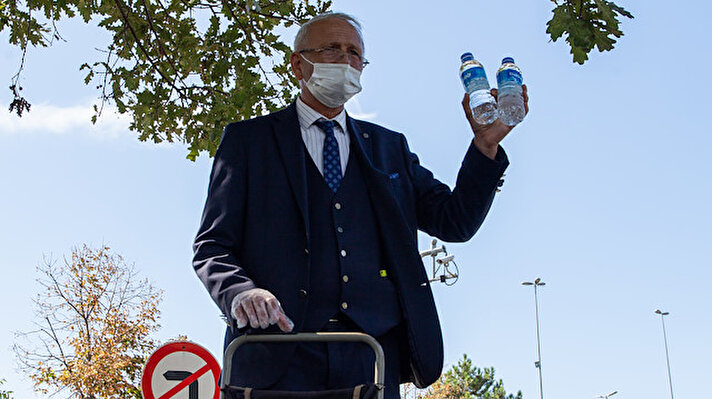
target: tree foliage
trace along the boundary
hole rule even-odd
[[[412,384],[407,384],[401,388],[404,399],[522,399],[522,394],[519,390],[516,395],[506,393],[502,380],[496,380],[494,367],[481,369],[473,365],[471,360],[465,354],[462,359],[448,370],[431,386],[424,390],[416,390]]]
[[[85,245],[73,250],[70,258],[61,263],[45,260],[38,268],[41,275],[38,282],[42,289],[35,301],[37,320],[35,330],[18,334],[18,341],[14,348],[22,369],[28,374],[37,390],[43,393],[69,391],[69,396],[81,399],[140,398],[140,380],[142,368],[155,345],[149,334],[158,328],[160,294],[148,281],[139,279],[132,265],[126,264],[120,255],[115,254],[106,246],[94,249]]]
[[[99,94],[100,103],[94,106],[93,123],[100,116],[106,104],[114,104],[119,113],[128,113],[131,117],[130,129],[137,132],[140,140],[183,142],[188,146],[188,158],[194,161],[202,150],[214,155],[220,141],[223,127],[229,122],[255,117],[281,108],[293,100],[297,91],[297,83],[289,72],[290,47],[281,40],[280,32],[329,9],[332,0],[5,0],[0,0],[0,32],[9,31],[9,42],[24,50],[18,73],[12,78],[10,89],[14,96],[9,109],[20,116],[32,106],[21,94],[20,79],[28,47],[45,47],[63,39],[56,23],[68,19],[78,19],[107,31],[112,38],[94,60],[87,60],[79,67],[86,72],[85,84],[94,86]],[[619,16],[633,18],[632,14],[609,0],[551,0],[556,4],[552,18],[547,24],[547,32],[554,42],[563,36],[572,49],[573,61],[583,65],[594,46],[600,51],[610,51],[621,35]]]
[[[13,391],[9,391],[0,389],[0,399],[12,399],[12,397]],[[0,386],[4,385],[5,381],[4,379],[0,379]]]
[[[107,102],[115,104],[119,113],[129,113],[132,117],[130,129],[138,132],[140,141],[151,140],[155,142],[180,140],[189,145],[188,158],[194,160],[201,151],[215,152],[225,125],[230,122],[263,114],[284,106],[294,98],[297,84],[288,72],[290,47],[280,39],[278,32],[328,9],[331,1],[287,0],[262,1],[252,0],[38,0],[32,1],[0,0],[0,31],[10,30],[10,43],[27,51],[28,46],[49,46],[55,40],[62,40],[55,22],[70,18],[80,18],[109,32],[112,36],[100,60],[82,64],[81,69],[86,71],[85,83],[95,85],[100,94],[101,105],[95,105],[94,123]],[[9,107],[19,115],[30,106],[21,94],[17,74],[10,85],[15,99]]]
[[[588,59],[588,54],[595,46],[600,52],[612,50],[616,42],[615,38],[620,38],[623,34],[619,27],[620,23],[619,16],[633,18],[632,14],[611,1],[601,0],[564,0],[560,2],[556,0],[551,0],[557,5],[553,11],[553,17],[547,24],[547,32],[554,42],[566,34],[566,40],[570,47],[574,62],[582,64]]]

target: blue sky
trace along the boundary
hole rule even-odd
[[[548,284],[539,291],[545,398],[555,399],[590,398],[618,389],[617,398],[665,398],[669,396],[660,318],[652,312],[658,307],[671,313],[666,319],[675,396],[692,397],[705,393],[712,354],[709,332],[712,327],[709,248],[712,190],[708,176],[711,169],[710,83],[704,72],[710,63],[707,28],[711,6],[705,2],[620,1],[636,18],[622,22],[625,34],[612,53],[593,53],[584,67],[573,63],[564,42],[550,43],[544,29],[554,3],[545,0],[475,1],[440,3],[336,1],[333,8],[354,14],[362,21],[369,65],[362,77],[363,91],[346,107],[349,111],[407,135],[411,148],[442,181],[452,184],[471,135],[461,109],[462,88],[457,75],[460,54],[469,50],[484,64],[491,83],[502,56],[513,56],[522,70],[530,95],[530,115],[502,143],[511,160],[504,186],[482,228],[470,243],[446,245],[460,265],[460,280],[452,287],[434,286],[445,338],[446,364],[454,363],[466,352],[479,367],[493,366],[509,391],[522,390],[525,398],[538,398],[533,292],[519,283],[540,277]],[[35,267],[46,253],[60,258],[78,244],[107,244],[134,264],[164,292],[160,340],[183,334],[220,355],[223,331],[218,312],[190,267],[191,245],[201,215],[211,160],[203,155],[193,164],[182,146],[140,143],[124,118],[109,113],[94,127],[89,121],[96,92],[84,86],[80,63],[97,59],[107,36],[94,28],[77,23],[59,24],[66,42],[49,49],[30,49],[23,83],[33,111],[21,119],[0,111],[0,264],[4,277],[0,282],[0,347],[8,354],[0,359],[0,375],[18,398],[34,397],[30,382],[19,374],[10,351],[14,332],[32,328]],[[19,62],[19,50],[0,44],[0,74],[8,83]],[[6,109],[11,98],[8,90],[0,90],[0,105]],[[420,236],[421,249],[427,247],[431,237]],[[285,37],[290,44],[296,31],[289,30]]]

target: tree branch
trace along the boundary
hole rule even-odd
[[[136,44],[149,62],[155,71],[160,75],[163,80],[178,92],[179,96],[183,97],[182,90],[173,83],[160,69],[153,60],[149,53],[141,43],[137,35],[129,21],[128,16],[120,3],[120,0],[114,0],[114,4],[116,5],[120,12],[125,23],[133,38]]]

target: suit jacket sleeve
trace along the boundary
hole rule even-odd
[[[243,236],[243,225],[245,217],[246,185],[246,162],[245,145],[241,141],[241,136],[236,130],[236,124],[231,124],[226,127],[219,147],[215,156],[210,179],[207,198],[199,230],[193,246],[194,252],[193,267],[213,299],[228,319],[229,325],[235,325],[231,311],[232,300],[239,293],[256,286],[240,265],[240,254]]]
[[[463,161],[456,180],[456,184],[453,190],[433,177],[433,173],[421,166],[416,155],[411,153],[404,138],[401,143],[408,159],[408,169],[414,188],[416,200],[416,212],[418,228],[428,234],[449,242],[461,242],[469,240],[479,228],[489,210],[502,175],[509,163],[504,150],[499,146],[495,159],[491,160],[480,152],[472,141]]]

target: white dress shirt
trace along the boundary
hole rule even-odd
[[[319,171],[323,176],[323,150],[325,134],[314,122],[328,119],[307,105],[298,97],[296,104],[297,113],[301,131],[302,138],[308,152]],[[346,115],[343,109],[338,115],[331,120],[335,123],[334,130],[334,134],[338,144],[341,165],[342,177],[345,173],[349,155],[350,138],[346,129]]]

